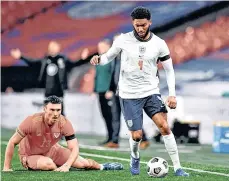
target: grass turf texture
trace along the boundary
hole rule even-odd
[[[129,161],[112,160],[107,158],[97,158],[98,155],[129,159],[129,151],[117,151],[111,150],[107,151],[82,148],[80,150],[81,153],[88,154],[95,154],[91,156],[83,156],[85,157],[94,159],[100,163],[111,162],[121,162],[124,166],[124,170],[120,171],[96,171],[76,170],[74,169],[67,173],[63,173],[46,171],[27,171],[22,167],[17,154],[18,147],[16,147],[14,156],[12,162],[14,172],[1,172],[1,180],[6,181],[44,181],[48,180],[57,181],[64,181],[62,180],[71,181],[106,181],[110,180],[114,181],[139,180],[150,180],[155,179],[148,176],[146,172],[146,164],[141,163],[141,171],[139,176],[132,176],[129,171]],[[229,174],[229,163],[228,165],[229,158],[229,154],[216,154],[211,152],[210,146],[202,146],[197,148],[199,149],[194,149],[195,152],[185,153],[180,153],[182,166],[190,168],[204,170],[214,172]],[[173,181],[187,180],[204,181],[202,180],[214,181],[224,181],[229,180],[229,177],[211,174],[209,173],[202,173],[194,171],[186,170],[192,175],[188,178],[178,177],[174,176],[173,168],[170,167],[168,176],[159,180]],[[168,160],[171,166],[171,162],[166,152],[160,152],[164,145],[158,144],[152,144],[150,148],[141,152],[141,161],[146,162],[152,158],[150,157],[158,156],[162,157]],[[9,138],[12,135],[13,131],[6,131],[2,130],[2,134],[1,141],[2,139],[1,150],[1,170],[3,167],[4,155],[6,147],[6,142]],[[79,142],[86,142],[91,145],[95,144],[95,146],[101,137],[96,137],[90,138],[86,136],[78,136]],[[122,143],[128,146],[128,140],[123,140]],[[188,147],[182,148],[181,149],[191,150],[194,147]]]

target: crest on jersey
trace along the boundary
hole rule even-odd
[[[57,138],[60,136],[60,133],[54,133],[54,137]]]
[[[139,46],[139,52],[140,54],[144,54],[146,50],[146,47],[144,46]]]
[[[131,120],[127,120],[127,123],[128,127],[132,127],[133,125],[133,121]]]

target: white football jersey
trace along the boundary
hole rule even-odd
[[[154,34],[152,34],[151,38],[147,41],[140,41],[135,38],[133,31],[125,34],[121,34],[114,42],[112,46],[107,53],[101,56],[101,64],[106,61],[114,59],[117,55],[117,54],[121,52],[121,66],[119,82],[119,95],[121,98],[130,99],[141,98],[146,97],[153,94],[159,94],[159,86],[158,88],[159,80],[157,73],[158,73],[157,62],[160,57],[166,56],[170,54],[168,47],[164,40],[163,40]]]

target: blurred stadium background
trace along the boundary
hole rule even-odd
[[[209,145],[208,149],[202,149],[203,154],[211,154],[213,144],[213,150],[217,152],[229,152],[229,22],[229,3],[225,1],[189,1],[147,2],[127,1],[123,2],[117,1],[90,2],[82,1],[78,2],[70,1],[37,1],[32,2],[22,1],[1,1],[1,103],[1,126],[2,130],[14,129],[26,116],[40,110],[32,101],[43,102],[43,87],[37,88],[37,78],[41,67],[30,67],[21,60],[14,60],[10,55],[10,49],[19,47],[23,53],[29,57],[40,58],[46,53],[48,44],[51,40],[55,40],[61,44],[63,54],[73,59],[80,59],[80,54],[84,48],[89,48],[91,54],[95,53],[98,41],[108,38],[112,40],[113,36],[120,32],[124,33],[133,30],[129,15],[134,7],[141,5],[149,8],[152,13],[152,25],[151,30],[157,35],[166,40],[169,47],[174,64],[176,76],[176,87],[178,98],[178,108],[174,111],[169,111],[169,121],[171,126],[179,130],[185,130],[184,133],[178,133],[178,141],[187,143],[189,139],[195,138],[200,145]],[[96,141],[106,134],[105,126],[100,113],[96,96],[92,96],[95,73],[92,66],[74,86],[74,72],[85,71],[79,67],[77,67],[68,71],[68,89],[65,98],[66,114],[72,122],[78,134],[87,135],[96,135],[93,141],[85,140],[86,144],[96,145]],[[144,116],[144,124],[148,137],[152,138],[157,133],[156,129],[148,118]],[[161,93],[165,98],[168,94],[164,71],[160,69],[160,83]],[[128,132],[124,120],[121,127],[121,137],[126,139]],[[226,157],[212,154],[221,166]],[[225,130],[219,130],[220,136],[216,138],[217,131],[214,132],[214,123]],[[126,147],[125,141],[121,146]]]

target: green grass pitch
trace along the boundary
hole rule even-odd
[[[189,172],[191,176],[187,178],[178,177],[174,176],[173,168],[170,166],[169,173],[165,178],[159,179],[149,177],[146,172],[146,164],[142,162],[140,175],[136,176],[131,176],[129,169],[129,151],[125,150],[101,150],[90,148],[91,149],[85,148],[85,144],[89,145],[96,146],[98,141],[102,139],[101,137],[82,136],[78,136],[79,143],[84,143],[80,150],[82,156],[96,160],[100,163],[111,162],[121,162],[124,166],[124,170],[120,171],[97,171],[75,170],[66,173],[62,173],[47,171],[26,171],[21,165],[18,158],[17,151],[18,147],[15,148],[15,152],[12,163],[13,172],[1,172],[1,180],[6,181],[125,181],[134,180],[138,181],[155,180],[176,181],[187,180],[204,181],[202,180],[211,181],[225,181],[229,180],[229,154],[220,154],[212,153],[210,146],[179,146],[181,163],[183,167],[187,168],[186,172]],[[159,156],[165,158],[171,164],[168,154],[165,152],[162,144],[156,144],[152,143],[150,147],[146,150],[141,151],[141,161],[146,162],[154,156]],[[2,129],[1,146],[1,170],[3,167],[4,155],[7,141],[12,133],[12,131],[5,132]],[[121,147],[128,148],[128,140],[121,140]],[[207,171],[209,172],[202,172]]]

